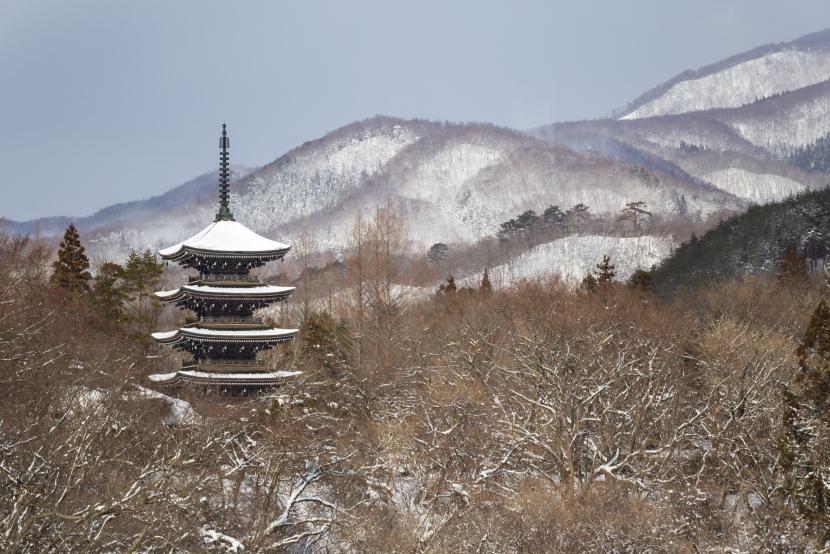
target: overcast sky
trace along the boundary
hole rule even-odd
[[[19,220],[50,215],[87,215],[109,204],[156,195],[217,166],[217,135],[221,122],[227,121],[232,137],[232,163],[254,166],[268,163],[291,148],[355,120],[378,114],[456,121],[485,121],[522,129],[555,121],[600,117],[683,70],[699,67],[764,43],[786,41],[830,26],[830,3],[825,0],[592,0],[489,1],[483,0],[343,1],[170,1],[0,0],[0,161],[3,198],[0,215]]]

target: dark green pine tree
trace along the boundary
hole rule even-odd
[[[481,281],[479,289],[479,292],[487,295],[492,294],[493,290],[491,282],[489,276],[489,271],[485,268]]]
[[[616,275],[615,266],[611,262],[609,256],[605,255],[601,263],[597,264],[596,279],[599,286],[611,285]]]
[[[106,262],[100,268],[94,280],[92,288],[92,299],[99,307],[102,313],[112,320],[117,321],[123,321],[125,304],[129,297],[123,285],[124,268],[115,262]]]
[[[830,539],[830,414],[828,398],[830,394],[830,311],[823,299],[814,311],[804,337],[797,349],[799,371],[791,385],[785,388],[784,395],[783,434],[780,445],[781,453],[780,462],[783,478],[783,488],[788,497],[788,503],[807,524],[808,529],[815,533],[819,543],[823,544]]]
[[[583,279],[580,286],[580,289],[585,292],[592,293],[596,291],[598,287],[597,280],[592,273],[588,273]]]
[[[90,265],[83,246],[80,241],[79,234],[74,224],[70,224],[66,230],[58,251],[58,257],[53,264],[53,272],[51,278],[51,283],[61,288],[78,292],[84,292],[89,290],[89,281],[91,277],[89,270]]]
[[[125,304],[125,320],[132,322],[138,335],[143,337],[149,334],[155,326],[158,315],[160,304],[153,292],[159,288],[165,263],[157,261],[155,256],[149,249],[142,252],[132,251],[120,275],[119,285],[128,300]]]

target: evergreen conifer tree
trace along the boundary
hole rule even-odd
[[[99,307],[104,315],[115,321],[119,321],[123,319],[124,315],[124,306],[128,298],[127,294],[122,283],[124,268],[118,264],[113,262],[106,262],[100,268],[94,280],[92,290],[92,297],[94,301]]]
[[[439,294],[447,294],[454,293],[458,290],[455,281],[454,276],[451,275],[447,277],[446,282],[440,285],[438,291]]]
[[[596,279],[599,286],[603,286],[610,285],[616,276],[615,267],[611,262],[609,256],[605,255],[601,263],[597,264]]]
[[[570,231],[581,231],[584,226],[590,221],[591,217],[590,209],[584,203],[578,203],[570,208],[565,214],[565,220],[568,225]]]
[[[788,496],[789,503],[816,534],[822,544],[830,539],[830,409],[830,314],[830,310],[823,299],[814,311],[804,337],[797,349],[799,372],[791,385],[785,389],[784,396],[783,432],[780,463],[783,471],[785,492]]]
[[[66,230],[58,251],[58,257],[53,264],[53,273],[51,277],[51,282],[58,287],[78,292],[83,292],[89,290],[89,281],[91,277],[89,270],[90,265],[83,246],[80,241],[79,234],[74,224],[70,224]]]
[[[565,218],[565,215],[558,206],[550,205],[544,212],[542,217],[544,229],[551,230],[557,229],[563,226]]]
[[[449,248],[447,244],[443,243],[434,243],[430,248],[427,254],[427,260],[431,262],[441,262],[446,260],[448,256]]]
[[[631,221],[634,228],[639,228],[641,222],[644,216],[651,216],[651,212],[648,211],[646,203],[642,201],[636,201],[634,202],[630,202],[626,204],[622,212],[622,219]]]
[[[598,287],[597,280],[592,273],[589,272],[583,279],[580,286],[581,290],[591,293],[596,291]]]
[[[121,290],[127,297],[125,318],[134,323],[137,333],[142,336],[148,335],[155,325],[159,306],[159,302],[153,293],[159,287],[164,267],[163,262],[157,261],[155,256],[149,249],[142,252],[132,251],[124,267],[119,276]]]

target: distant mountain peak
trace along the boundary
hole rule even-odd
[[[803,36],[790,42],[767,44],[727,58],[696,70],[687,70],[641,95],[617,114],[623,119],[632,119],[690,112],[716,108],[726,108],[742,106],[763,98],[814,84],[830,78],[830,29]]]

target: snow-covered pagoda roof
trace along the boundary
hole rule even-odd
[[[161,300],[166,301],[178,300],[187,296],[191,296],[208,298],[213,297],[220,297],[224,298],[233,297],[278,298],[287,296],[295,290],[295,287],[285,287],[269,285],[260,285],[244,287],[219,287],[207,285],[185,285],[180,288],[166,291],[158,291],[153,294]]]
[[[232,220],[220,220],[212,223],[195,235],[178,244],[160,250],[159,254],[166,259],[178,259],[192,253],[203,254],[208,254],[212,253],[236,255],[274,255],[283,254],[290,249],[289,245],[268,239],[252,231],[242,224]]]
[[[192,382],[216,385],[270,385],[303,374],[299,371],[256,372],[236,373],[219,373],[190,370],[181,370],[170,373],[149,375],[149,379],[156,383],[167,385],[177,384],[183,382]]]
[[[197,327],[184,327],[172,331],[152,333],[152,337],[160,343],[175,344],[188,340],[195,340],[199,342],[224,342],[231,341],[235,343],[254,342],[278,343],[293,339],[298,333],[298,329],[281,329],[277,328],[257,329],[212,329]]]

